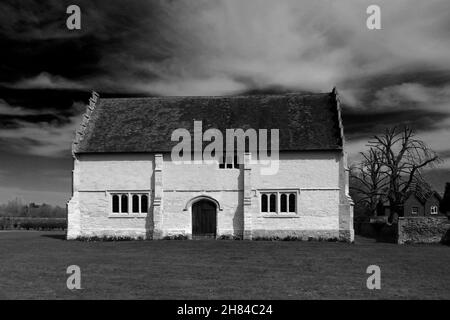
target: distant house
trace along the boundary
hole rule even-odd
[[[413,188],[409,193],[409,195],[404,204],[403,212],[403,216],[430,216],[437,215],[441,214],[439,210],[439,204],[441,200],[441,196],[437,192],[433,190],[427,185],[422,185],[416,184]]]
[[[442,199],[438,192],[434,191],[428,184],[424,183],[415,183],[411,185],[411,186],[406,199],[403,205],[400,216],[408,217],[415,216],[432,216],[443,215],[439,208]],[[391,209],[388,202],[386,201],[379,204],[377,208],[377,216],[389,216]]]

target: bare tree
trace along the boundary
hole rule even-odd
[[[383,135],[376,135],[369,141],[368,145],[370,149],[367,153],[363,153],[363,160],[359,165],[357,174],[352,177],[365,187],[358,191],[365,195],[369,208],[374,208],[374,201],[378,202],[380,197],[384,197],[389,201],[390,211],[390,215],[389,219],[391,220],[395,214],[401,214],[402,207],[413,182],[422,182],[422,170],[426,167],[432,166],[440,161],[439,156],[422,141],[416,138],[413,130],[407,127],[401,128],[395,127],[391,129],[387,129]]]
[[[383,174],[383,158],[382,160],[383,154],[374,148],[370,148],[367,152],[360,153],[363,159],[357,166],[353,166],[350,171],[351,187],[358,195],[357,204],[363,204],[369,211],[373,215],[376,209],[378,203],[384,195],[383,191],[386,187],[388,182],[387,176]]]

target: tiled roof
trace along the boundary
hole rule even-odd
[[[237,96],[183,97],[122,98],[108,99],[99,99],[89,107],[84,117],[73,146],[73,153],[155,152],[170,152],[177,142],[171,141],[171,133],[178,128],[186,128],[193,134],[193,120],[202,120],[204,131],[209,128],[216,128],[222,131],[225,137],[225,129],[280,129],[280,151],[319,150],[340,150],[343,146],[342,128],[340,116],[340,109],[336,92],[331,93],[309,94],[284,94]]]
[[[432,188],[428,183],[424,182],[419,182],[415,181],[411,183],[408,193],[408,197],[412,195],[416,196],[419,201],[423,203],[424,203],[430,198],[434,195],[440,200],[441,198],[439,194],[435,191]]]

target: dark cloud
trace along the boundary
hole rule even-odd
[[[201,0],[197,1],[93,0],[30,0],[16,1],[8,0],[0,2],[0,152],[18,157],[37,157],[41,159],[70,159],[70,140],[92,89],[100,92],[102,97],[137,95],[204,95],[246,93],[252,94],[297,91],[328,92],[335,84],[340,91],[344,107],[344,120],[349,152],[353,155],[362,150],[367,139],[387,126],[407,124],[415,128],[420,136],[447,159],[450,119],[450,24],[448,18],[450,2],[446,0],[421,1],[417,0],[376,1],[382,10],[382,30],[370,31],[365,27],[366,9],[373,2],[368,0],[324,1],[290,0]],[[80,6],[82,13],[82,29],[74,31],[66,29],[66,7],[72,4]],[[8,173],[18,172],[26,163],[9,164]],[[20,176],[27,187],[39,185]],[[40,182],[42,170],[32,175]],[[56,175],[46,175],[47,179],[56,179]]]
[[[367,136],[377,134],[384,131],[386,128],[390,128],[396,126],[406,125],[418,131],[440,129],[440,124],[442,119],[448,117],[448,113],[423,110],[416,110],[413,112],[410,110],[399,110],[379,112],[376,113],[364,112],[348,108],[343,110],[343,121],[345,125],[345,132],[348,137],[352,139],[367,138]]]
[[[51,80],[55,78],[61,81],[43,81],[42,85],[94,87],[101,91],[115,92],[120,91],[153,94],[221,94],[279,86],[296,90],[323,91],[335,85],[348,89],[346,84],[364,78],[375,78],[382,74],[412,71],[437,70],[448,64],[449,39],[447,15],[441,13],[450,8],[446,1],[434,1],[433,5],[400,1],[380,1],[386,31],[370,32],[365,27],[367,1],[346,1],[338,3],[285,0],[277,2],[260,0],[242,2],[233,0],[223,1],[128,1],[125,7],[122,1],[76,1],[82,10],[82,30],[70,31],[65,28],[65,9],[69,2],[52,0],[47,2],[44,12],[40,1],[27,1],[21,6],[13,5],[8,1],[2,7],[5,16],[3,46],[9,48],[1,61],[11,61],[6,68],[17,86],[28,85],[43,73]]]

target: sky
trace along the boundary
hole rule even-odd
[[[385,0],[381,1],[347,0],[279,0],[150,0],[107,1],[95,0],[24,0],[18,1],[2,0],[0,4],[0,204],[17,197],[27,201],[64,205],[70,199],[72,162],[71,143],[92,89],[99,92],[101,97],[132,96],[223,95],[281,91],[298,92],[329,92],[335,85],[341,97],[347,150],[354,162],[371,136],[395,125],[410,125],[420,138],[439,154],[443,161],[438,167],[428,170],[426,176],[438,192],[443,192],[445,182],[450,180],[450,0]],[[69,30],[66,26],[66,8],[73,3],[81,8],[81,30]],[[376,3],[381,9],[381,30],[370,30],[366,27],[367,7]]]

